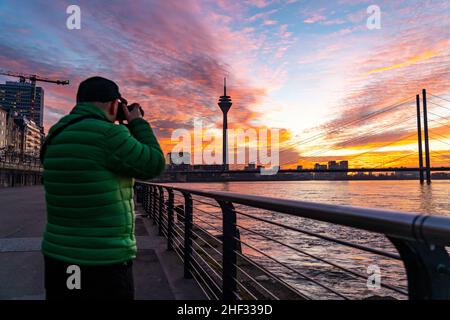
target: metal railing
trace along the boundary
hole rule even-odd
[[[143,209],[158,227],[160,236],[167,236],[168,250],[174,250],[183,262],[185,278],[195,278],[208,298],[229,300],[248,299],[344,299],[369,298],[450,299],[450,258],[446,248],[450,243],[450,218],[445,217],[315,203],[225,192],[199,190],[162,184],[138,182],[136,186],[138,201],[142,203]],[[383,273],[370,273],[382,265]],[[354,257],[358,258],[356,262],[348,261]],[[379,290],[389,295],[380,296]]]

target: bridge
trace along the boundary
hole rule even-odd
[[[167,170],[159,177],[154,181],[167,183],[174,182],[214,182],[237,181],[284,181],[307,180],[322,180],[327,179],[338,180],[385,179],[420,179],[420,168],[404,167],[366,168],[360,168],[336,169],[283,169],[274,171],[270,174],[261,174],[261,170],[196,170],[192,171],[174,170]],[[430,180],[432,176],[436,179],[450,179],[450,167],[430,167]],[[436,177],[433,173],[444,173]],[[372,173],[380,173],[383,175],[372,175]],[[353,172],[356,175],[348,175]],[[394,173],[389,176],[388,173]]]
[[[445,105],[450,99],[422,90],[422,97],[417,95],[375,111],[360,115],[354,119],[329,127],[317,134],[306,138],[297,136],[282,144],[278,154],[282,162],[274,165],[279,167],[278,175],[289,174],[332,173],[364,173],[413,172],[418,173],[418,178],[421,183],[431,183],[431,172],[450,172],[448,145],[450,145],[450,139],[441,131],[450,128],[450,106]],[[257,170],[229,170],[229,164],[220,166],[216,165],[204,170],[190,170],[189,166],[172,166],[165,172],[168,179],[160,181],[174,181],[178,178],[200,176],[206,178],[209,174],[215,177],[238,176],[245,178],[261,172]],[[289,168],[301,163],[305,164],[326,161],[333,158],[332,155],[355,145],[364,146],[361,152],[355,152],[346,156],[335,156],[334,160],[345,160],[352,164],[351,168],[306,169],[304,165],[301,170]],[[408,143],[408,149],[402,148],[398,151],[398,156],[392,157],[389,152],[383,151],[387,148],[392,148],[408,139],[416,145],[412,147]],[[393,137],[389,142],[367,147],[365,146],[387,134]],[[388,117],[389,121],[378,124],[375,120],[379,117]],[[362,129],[354,133],[354,127],[359,125]],[[408,167],[400,165],[406,161],[410,162]],[[299,152],[306,149],[310,151]],[[233,160],[229,159],[232,165]]]
[[[448,137],[443,135],[441,131],[449,128],[450,115],[448,113],[450,107],[446,106],[450,101],[447,97],[428,92],[424,88],[420,94],[407,98],[400,102],[389,105],[377,110],[366,113],[348,121],[327,129],[320,133],[304,139],[293,139],[280,151],[280,155],[285,154],[289,158],[280,164],[280,167],[296,164],[300,161],[323,158],[328,154],[345,149],[353,145],[362,145],[374,140],[381,135],[388,134],[399,137],[387,143],[362,150],[360,153],[350,155],[346,160],[365,166],[372,156],[380,152],[385,148],[392,147],[404,140],[417,138],[417,149],[410,149],[401,151],[401,156],[391,159],[384,155],[379,163],[364,172],[381,172],[377,169],[387,169],[384,171],[398,171],[402,168],[392,168],[392,164],[416,158],[418,168],[410,171],[418,171],[420,175],[420,182],[424,183],[426,177],[427,184],[431,183],[431,160],[440,163],[437,167],[448,168],[449,155],[448,151],[436,150],[431,150],[430,142],[447,149],[450,144]],[[307,144],[317,144],[315,150],[297,158],[287,155]],[[385,117],[389,115],[390,119],[381,125],[373,124],[378,117]],[[356,126],[364,128],[361,132],[348,132],[347,130]],[[320,140],[331,140],[331,143],[323,145]],[[351,172],[361,172],[356,169]]]
[[[316,169],[281,169],[276,172],[279,173],[322,173],[326,172],[333,173],[345,173],[368,172],[419,172],[421,168],[417,167],[392,167],[378,168],[363,167],[359,168],[337,169],[322,169],[324,170]],[[168,171],[168,173],[181,174],[209,174],[213,173],[228,174],[259,174],[260,170],[253,169],[251,170],[219,170],[214,171],[206,170],[202,170],[186,171],[178,170]],[[450,171],[450,167],[446,166],[440,167],[431,167],[429,171],[442,172]]]

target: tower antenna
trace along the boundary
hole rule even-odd
[[[226,96],[226,77],[224,77],[224,96]]]

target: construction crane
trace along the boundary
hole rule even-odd
[[[69,85],[69,80],[55,80],[43,77],[36,75],[25,74],[5,71],[0,70],[0,75],[9,76],[19,78],[19,82],[22,83],[26,83],[26,80],[29,80],[32,86],[31,99],[30,117],[33,121],[34,119],[34,114],[36,94],[36,82],[40,82],[53,83],[59,85]]]

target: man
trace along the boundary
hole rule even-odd
[[[118,86],[112,81],[99,77],[93,77],[82,82],[79,86],[77,96],[77,103],[73,110],[50,129],[43,152],[44,180],[47,209],[47,224],[43,239],[42,250],[44,255],[46,299],[134,299],[134,288],[132,268],[132,261],[136,256],[136,242],[134,232],[134,211],[133,192],[134,178],[149,179],[159,175],[165,166],[164,156],[148,122],[143,119],[139,106],[131,110],[119,104],[121,97]],[[120,107],[123,109],[127,122],[127,126],[114,124]]]

